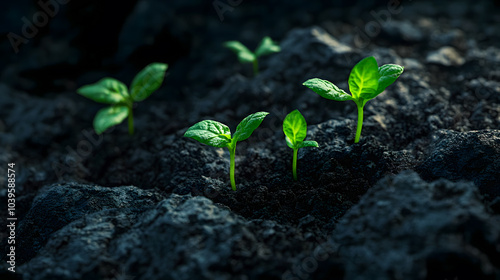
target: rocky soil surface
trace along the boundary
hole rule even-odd
[[[500,13],[493,1],[461,1],[437,4],[430,1],[404,1],[395,13],[385,1],[355,1],[350,4],[316,2],[304,8],[299,1],[242,2],[220,16],[209,1],[125,1],[116,12],[116,23],[107,25],[105,13],[114,7],[76,0],[63,7],[42,32],[14,54],[8,40],[1,42],[3,71],[0,80],[0,167],[16,162],[16,213],[18,220],[16,235],[16,275],[7,271],[6,255],[2,255],[0,279],[48,280],[53,279],[286,279],[500,279]],[[102,106],[75,94],[76,88],[107,75],[129,81],[138,69],[152,61],[170,63],[164,86],[135,108],[136,135],[129,136],[124,123],[98,137],[91,127],[93,116]],[[323,99],[301,84],[313,76],[329,80],[346,90],[350,70],[361,58],[374,55],[380,64],[395,63],[406,67],[400,78],[381,95],[367,103],[361,141],[355,144],[356,104]],[[259,110],[271,113],[247,141],[239,143],[236,152],[236,192],[229,186],[229,152],[206,146],[182,136],[190,125],[207,118],[226,123],[233,131],[242,118]],[[298,182],[291,180],[292,149],[287,148],[282,130],[283,117],[298,108],[309,123],[307,140],[317,140],[319,147],[299,150]],[[282,51],[262,59],[259,75],[253,77],[250,65],[240,65],[232,53],[221,47],[221,43],[232,38],[254,47],[265,34],[279,41]],[[10,9],[14,15],[30,14],[29,5],[17,4]],[[0,218],[6,221],[7,205],[2,202]],[[1,188],[0,201],[7,201],[7,189]],[[2,245],[7,249],[7,233],[2,233]],[[5,28],[20,29],[14,22],[9,21]]]

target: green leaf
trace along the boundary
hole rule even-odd
[[[206,120],[197,123],[189,128],[185,133],[184,137],[192,138],[202,143],[215,147],[222,148],[227,147],[230,142],[231,144],[231,133],[229,128],[225,125],[219,122],[211,120]]]
[[[355,99],[362,97],[365,99],[370,99],[366,96],[371,96],[377,92],[379,75],[377,62],[374,57],[367,57],[354,66],[350,74],[348,82],[350,91],[352,95]]]
[[[233,136],[233,140],[234,142],[238,141],[242,141],[250,137],[254,130],[261,124],[264,119],[269,113],[265,112],[257,112],[255,113],[250,115],[243,119],[237,127],[235,132]]]
[[[378,88],[377,90],[378,94],[382,93],[388,86],[395,82],[398,77],[403,73],[404,69],[402,66],[394,64],[386,64],[382,66],[378,69],[380,77],[379,80]]]
[[[300,144],[299,148],[310,147],[319,147],[318,143],[315,141],[305,141]]]
[[[248,48],[241,43],[237,41],[228,41],[223,44],[226,48],[227,48],[231,50],[238,55],[238,60],[242,63],[252,63],[256,58],[255,54],[251,52]]]
[[[138,73],[133,80],[131,87],[131,96],[134,101],[142,101],[147,98],[155,91],[160,87],[163,82],[168,65],[163,63],[151,63]]]
[[[129,110],[127,106],[123,106],[112,106],[104,108],[98,111],[93,121],[94,129],[97,134],[101,134],[106,130],[111,127],[120,124],[129,114]]]
[[[266,36],[261,41],[255,52],[256,57],[267,55],[274,53],[280,52],[281,50],[280,46],[273,41],[270,37]]]
[[[342,101],[353,100],[352,96],[345,92],[344,90],[340,89],[335,85],[329,81],[316,78],[312,78],[314,79],[310,79],[303,83],[303,85],[309,88],[315,92],[319,95],[323,97],[331,100]]]
[[[100,103],[111,104],[116,104],[127,101],[128,94],[127,87],[121,82],[115,79],[111,78],[105,78],[93,84],[87,85],[82,87],[77,90],[77,93],[88,98]]]
[[[285,117],[283,124],[283,131],[292,144],[294,148],[298,148],[300,144],[305,138],[307,134],[307,124],[305,119],[301,113],[297,110],[294,110]]]
[[[285,136],[285,140],[288,146],[289,147],[293,149],[294,149],[296,148],[294,144],[292,142],[288,136]]]

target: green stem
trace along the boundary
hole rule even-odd
[[[234,144],[234,147],[230,148],[229,147],[230,157],[230,178],[231,184],[233,191],[236,191],[235,176],[235,150],[236,146]]]
[[[258,61],[256,57],[253,62],[253,68],[254,76],[257,76],[258,74]]]
[[[292,149],[294,150],[293,157],[293,177],[294,181],[297,181],[297,170],[296,172],[297,166],[297,157],[298,149]]]
[[[134,133],[134,129],[133,112],[132,107],[130,104],[129,108],[128,123],[129,135],[133,135]]]
[[[358,118],[357,129],[354,143],[358,143],[360,139],[362,127],[363,121],[363,108],[364,106],[365,105],[356,103],[357,104],[358,112]]]

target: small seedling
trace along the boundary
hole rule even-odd
[[[266,36],[262,40],[255,51],[255,52],[250,51],[248,48],[238,41],[228,41],[224,43],[224,46],[228,48],[237,54],[239,62],[243,64],[248,63],[253,63],[253,67],[254,75],[258,75],[258,58],[262,56],[268,55],[274,53],[280,52],[281,50],[280,46],[274,42],[271,38]]]
[[[283,131],[285,135],[285,139],[288,146],[293,149],[293,179],[297,182],[297,156],[299,148],[308,147],[318,147],[318,143],[315,141],[304,141],[307,134],[307,124],[304,117],[297,109],[287,115],[283,123]]]
[[[219,148],[228,148],[230,155],[230,178],[232,189],[236,191],[235,176],[234,178],[235,164],[235,151],[237,142],[245,140],[250,137],[253,132],[262,122],[269,113],[265,112],[258,112],[248,116],[241,121],[232,137],[230,130],[227,126],[219,122],[211,120],[207,120],[199,122],[189,128],[184,135],[186,137],[192,138],[204,144]]]
[[[96,83],[79,88],[77,92],[86,97],[100,103],[110,104],[111,106],[101,109],[96,115],[93,122],[94,128],[97,134],[101,134],[109,128],[116,125],[120,124],[124,119],[128,117],[128,126],[130,135],[134,134],[133,115],[133,106],[134,102],[142,101],[148,97],[162,85],[168,65],[161,63],[152,63],[144,68],[142,71],[137,74],[133,80],[129,91],[124,83],[112,78],[104,78]]]
[[[302,84],[309,88],[324,98],[339,101],[353,100],[356,104],[358,109],[358,119],[356,135],[354,143],[358,143],[360,138],[363,120],[363,109],[366,103],[381,93],[390,85],[395,82],[398,77],[403,73],[404,67],[394,64],[388,64],[378,67],[377,60],[373,57],[367,57],[355,65],[350,74],[348,82],[351,95],[350,95],[329,81],[316,78],[310,79]]]

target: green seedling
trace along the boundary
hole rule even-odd
[[[299,148],[308,147],[318,147],[318,143],[315,141],[304,141],[307,134],[307,124],[304,117],[297,109],[287,115],[283,123],[283,131],[285,135],[285,139],[287,144],[293,151],[293,179],[297,182],[297,156]]]
[[[228,48],[237,54],[239,62],[243,64],[250,63],[254,64],[253,65],[254,76],[258,74],[258,58],[262,56],[268,55],[274,53],[280,52],[281,50],[280,46],[274,42],[271,38],[266,36],[262,40],[254,52],[250,51],[248,48],[238,41],[228,41],[224,43],[224,46]]]
[[[253,132],[262,122],[269,113],[265,112],[258,112],[248,116],[241,121],[232,137],[230,129],[225,125],[219,122],[211,120],[207,120],[199,122],[189,128],[184,135],[186,137],[192,138],[204,144],[219,148],[228,148],[230,155],[230,178],[232,189],[236,190],[235,178],[234,174],[235,168],[235,151],[237,142],[245,140],[250,137]]]
[[[363,109],[366,103],[381,93],[390,85],[395,82],[398,77],[403,73],[404,67],[394,64],[388,64],[378,67],[377,60],[373,57],[367,57],[354,66],[350,74],[348,82],[351,95],[350,95],[329,81],[316,78],[310,79],[302,84],[309,88],[324,98],[339,101],[353,100],[356,104],[358,109],[358,118],[357,129],[354,143],[358,143],[360,138],[363,120]]]
[[[93,123],[94,129],[97,134],[101,134],[109,128],[116,125],[120,124],[124,119],[128,117],[128,127],[130,136],[134,134],[133,111],[133,106],[134,102],[140,102],[147,98],[160,87],[164,79],[168,65],[161,63],[152,63],[146,67],[135,76],[129,89],[121,82],[112,78],[104,78],[96,83],[84,86],[78,89],[76,92],[82,95],[97,102],[112,105],[102,109],[96,114]]]

